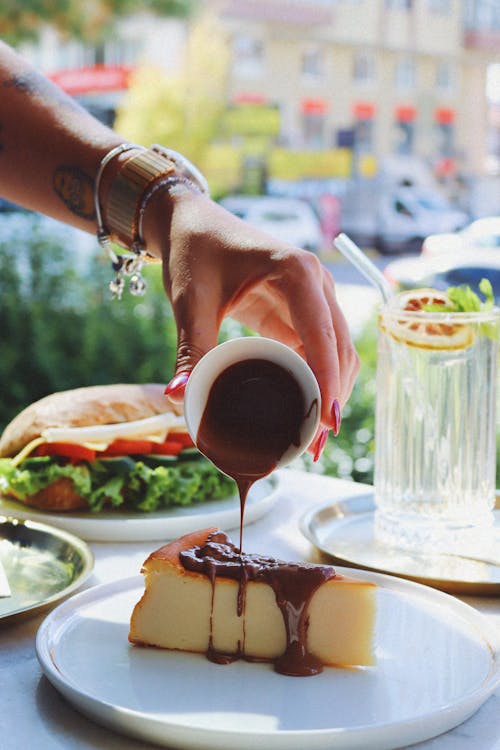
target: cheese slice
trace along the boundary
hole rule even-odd
[[[65,442],[81,444],[98,443],[96,444],[109,443],[118,438],[133,438],[154,439],[159,442],[163,442],[171,428],[185,423],[184,418],[170,412],[135,421],[111,424],[95,425],[80,427],[50,427],[42,431],[42,436],[48,442]]]
[[[11,460],[11,465],[15,467],[19,465],[26,458],[40,445],[46,442],[45,438],[41,437],[37,437],[24,446],[20,452],[14,456]]]
[[[140,439],[160,444],[164,442],[170,433],[186,433],[187,429],[184,418],[168,412],[137,421],[102,425],[94,425],[82,427],[50,427],[42,431],[41,436],[35,438],[22,448],[20,452],[11,459],[11,464],[16,467],[24,460],[39,446],[45,443],[59,442],[76,444],[100,452],[105,451],[115,439]]]

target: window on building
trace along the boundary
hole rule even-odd
[[[412,8],[412,0],[385,0],[385,4],[387,8],[407,10]]]
[[[301,65],[301,71],[303,75],[309,78],[320,79],[324,76],[324,54],[321,48],[316,46],[312,46],[305,49],[302,54]]]
[[[487,71],[487,76],[486,89],[488,102],[498,105],[500,105],[500,63],[494,63],[489,65]]]
[[[438,61],[436,68],[436,85],[439,90],[450,92],[455,88],[454,71],[454,65],[449,61]]]
[[[125,40],[114,39],[105,43],[104,52],[104,63],[110,65],[118,65],[133,64],[142,56],[144,49],[144,42],[140,39],[134,39],[128,38]]]
[[[451,12],[451,0],[428,0],[428,7],[431,12],[438,14],[446,15]]]
[[[397,63],[395,73],[395,84],[398,89],[413,89],[416,85],[416,68],[414,59],[410,57],[402,57]]]
[[[414,122],[409,122],[397,121],[395,129],[396,131],[396,136],[395,151],[400,154],[410,154],[413,152],[414,134]]]
[[[500,30],[500,6],[496,0],[469,0],[465,5],[465,19],[466,27],[472,30]]]
[[[302,127],[302,135],[304,146],[311,149],[319,149],[325,147],[326,129],[326,117],[328,110],[328,103],[323,99],[313,99],[307,98],[301,101]]]
[[[414,148],[415,130],[415,121],[417,114],[416,108],[411,105],[401,105],[395,108],[394,117],[394,134],[395,138],[394,147],[394,152],[402,154],[411,154]]]
[[[359,155],[373,153],[373,147],[374,133],[373,122],[376,113],[375,106],[370,102],[358,102],[353,105],[354,127],[354,150]]]
[[[237,34],[233,41],[233,53],[234,69],[237,74],[241,76],[252,76],[257,75],[263,72],[264,60],[264,46],[261,39],[249,35],[241,34]]]
[[[353,79],[355,83],[361,84],[373,82],[375,78],[375,63],[373,55],[371,53],[363,52],[359,52],[355,54],[353,62]]]
[[[324,146],[325,136],[325,117],[321,115],[314,115],[303,113],[302,118],[303,139],[305,147],[313,149],[319,149]]]
[[[454,129],[455,114],[453,110],[448,108],[438,108],[434,114],[435,118],[436,150],[438,157],[443,158],[451,158],[454,154],[455,128]]]
[[[355,125],[355,150],[358,154],[369,153],[373,153],[373,122],[370,120],[358,120]]]

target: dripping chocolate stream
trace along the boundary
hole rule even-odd
[[[247,359],[232,364],[216,378],[210,390],[204,412],[198,428],[196,443],[199,449],[222,471],[234,479],[238,487],[240,498],[240,550],[242,550],[243,524],[246,498],[253,483],[273,471],[281,458],[291,445],[299,445],[301,428],[305,418],[310,415],[313,408],[318,406],[316,400],[306,408],[301,386],[287,369],[271,361],[262,359]]]
[[[206,575],[211,580],[213,592],[217,576],[234,579],[239,583],[238,598],[238,615],[242,616],[244,612],[246,585],[250,582],[263,582],[271,586],[284,620],[286,635],[286,648],[283,654],[274,661],[275,670],[286,675],[305,676],[316,674],[322,670],[322,663],[307,651],[307,611],[309,603],[316,589],[323,583],[336,575],[333,567],[308,564],[286,563],[270,557],[240,552],[223,532],[211,533],[204,545],[180,552],[180,560],[185,569]],[[246,658],[244,652],[244,643],[239,646],[238,653],[233,655],[220,654],[214,649],[211,631],[207,657],[218,663],[227,663],[241,657]]]
[[[228,577],[238,581],[237,613],[240,618],[244,615],[246,588],[249,581],[264,581],[272,587],[285,624],[287,646],[285,652],[275,663],[275,670],[289,675],[310,675],[321,671],[322,666],[307,650],[307,607],[316,587],[336,574],[331,568],[283,563],[272,558],[244,554],[242,544],[245,506],[248,493],[253,483],[272,472],[291,445],[299,445],[302,424],[318,405],[317,399],[307,406],[300,385],[288,370],[269,360],[253,358],[236,362],[221,372],[212,385],[197,433],[196,445],[219,469],[233,478],[238,486],[240,501],[240,527],[239,550],[222,534],[211,536],[205,546],[180,553],[184,568],[204,573],[209,577],[212,587],[212,615],[216,576]],[[244,643],[239,645],[239,652],[235,655],[220,654],[213,648],[212,618],[207,658],[218,663],[226,663],[244,655]]]

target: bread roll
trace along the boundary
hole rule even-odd
[[[18,414],[5,429],[0,439],[0,456],[7,457],[14,456],[32,440],[40,436],[43,430],[53,427],[81,427],[86,426],[123,423],[142,419],[170,411],[182,414],[182,407],[172,405],[164,394],[164,384],[112,384],[86,387],[54,393],[31,404]]]

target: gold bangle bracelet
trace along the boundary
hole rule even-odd
[[[150,184],[160,178],[170,174],[176,174],[185,178],[196,188],[203,193],[208,194],[208,186],[205,179],[196,167],[178,153],[158,145],[153,145],[148,149],[134,155],[126,161],[114,179],[110,186],[104,213],[106,226],[111,236],[121,244],[130,247],[135,239],[137,231],[137,214],[144,194]]]
[[[141,204],[144,193],[151,182],[174,172],[175,168],[173,162],[167,159],[152,148],[128,158],[114,179],[110,186],[105,209],[105,222],[112,237],[127,247],[131,247],[137,234],[136,217],[138,208]]]

